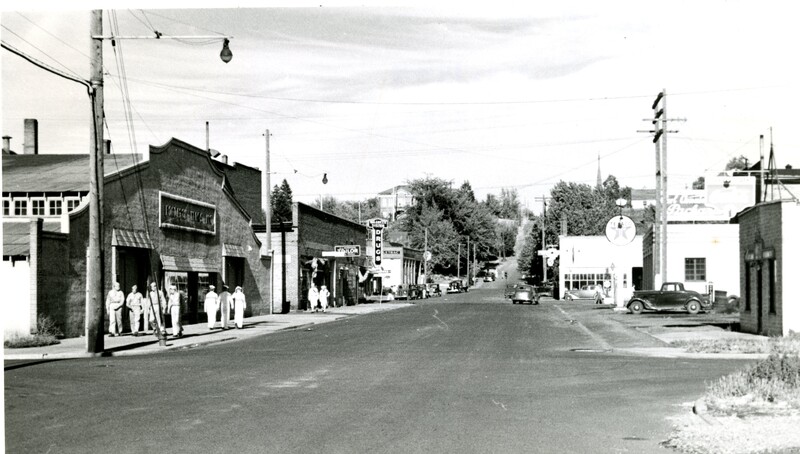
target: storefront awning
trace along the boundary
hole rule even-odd
[[[166,271],[204,272],[218,272],[222,269],[219,261],[211,259],[184,257],[161,255],[162,268]]]
[[[230,257],[239,257],[246,258],[245,249],[241,245],[223,243],[222,255]]]
[[[153,245],[148,238],[146,231],[120,229],[114,228],[112,234],[112,246],[131,247],[136,248],[153,249]]]

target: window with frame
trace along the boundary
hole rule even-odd
[[[768,273],[768,286],[769,308],[769,313],[772,314],[778,313],[776,309],[775,290],[776,283],[775,262],[774,258],[766,261],[766,266]]]
[[[71,198],[66,200],[66,203],[67,213],[71,212],[76,209],[79,205],[80,203],[80,199],[75,198]]]
[[[28,209],[27,200],[23,199],[24,200],[14,200],[14,216],[26,216],[28,213]]]
[[[685,258],[685,281],[706,281],[706,258]]]
[[[53,199],[49,200],[49,215],[54,216],[61,215],[62,213],[62,200],[58,199]]]
[[[9,216],[11,213],[11,200],[9,199],[3,199],[3,216]]]
[[[31,209],[30,214],[33,216],[44,216],[46,212],[46,207],[44,199],[31,199]]]

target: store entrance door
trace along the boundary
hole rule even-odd
[[[149,253],[148,249],[125,247],[117,247],[117,273],[116,280],[119,282],[121,291],[125,294],[126,298],[131,292],[132,285],[137,285],[137,290],[144,296],[147,290],[148,277],[150,274]],[[122,310],[123,326],[122,332],[128,332],[130,327],[130,320],[131,314],[129,310]]]

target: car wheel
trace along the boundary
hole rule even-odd
[[[686,305],[686,309],[691,315],[695,315],[699,313],[701,308],[699,302],[695,300],[690,300]]]
[[[567,295],[566,297],[565,295],[565,300],[568,301],[573,301],[573,297],[571,295]]]
[[[632,301],[628,306],[628,310],[633,314],[641,314],[643,310],[643,304],[639,301]]]

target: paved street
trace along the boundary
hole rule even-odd
[[[60,360],[5,371],[6,444],[8,452],[91,452],[111,449],[124,452],[426,452],[663,452],[659,445],[670,431],[669,416],[690,410],[680,405],[695,400],[704,390],[703,383],[742,366],[742,361],[641,357],[607,349],[622,343],[641,348],[664,346],[660,341],[636,330],[600,323],[587,327],[568,316],[574,311],[596,311],[589,305],[568,305],[548,300],[537,306],[512,305],[502,298],[502,280],[462,294],[427,300],[406,308],[346,318],[325,324],[157,355]]]

